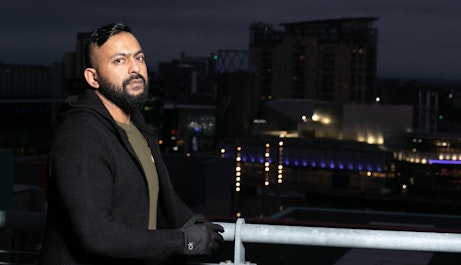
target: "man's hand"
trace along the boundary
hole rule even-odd
[[[189,255],[211,255],[213,251],[217,250],[224,241],[222,235],[218,232],[224,232],[223,227],[217,224],[213,224],[201,215],[196,215],[186,222],[180,229],[183,233],[185,242],[184,250],[182,254]]]
[[[203,215],[195,215],[186,222],[183,227],[188,225],[189,224],[203,224],[209,227],[214,231],[223,233],[224,232],[224,228],[220,225],[212,223],[206,219]]]

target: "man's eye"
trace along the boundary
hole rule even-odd
[[[114,63],[119,64],[123,62],[124,60],[120,58],[117,59],[116,60],[115,58]]]
[[[144,61],[145,59],[145,57],[143,56],[138,56],[136,59],[139,61]]]

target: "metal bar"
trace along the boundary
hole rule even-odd
[[[14,254],[25,255],[38,256],[40,253],[40,251],[22,251],[10,250],[6,250],[0,249],[0,254]]]
[[[4,211],[0,211],[0,229],[5,227],[6,225],[6,212]]]
[[[245,249],[243,243],[241,239],[241,233],[237,233],[233,234],[235,235],[234,261],[236,265],[243,265],[245,261]],[[242,228],[241,228],[244,223],[244,219],[241,218],[236,221],[235,230],[235,232],[241,231]]]
[[[226,241],[232,241],[234,238],[234,234],[239,234],[243,243],[247,242],[252,243],[279,244],[306,245],[332,247],[361,248],[386,249],[414,251],[449,252],[456,252],[461,253],[461,234],[447,233],[423,232],[397,231],[362,229],[312,227],[273,225],[250,224],[244,223],[240,224],[240,231],[236,231],[236,226],[228,223],[220,223],[225,229],[223,236]]]
[[[245,223],[243,218],[239,218],[236,223],[217,223],[224,227],[225,231],[223,235],[224,240],[229,241],[235,241],[235,265],[246,264],[251,264],[245,260],[245,250],[243,244],[248,243],[281,244],[333,247],[385,249],[413,251],[448,252],[461,253],[461,234],[451,233],[422,232],[378,230],[364,229],[332,228],[277,225],[253,224]],[[0,211],[0,229],[7,227],[13,227],[25,229],[29,229],[41,227],[44,222],[45,214],[31,213],[10,212]]]

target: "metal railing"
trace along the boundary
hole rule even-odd
[[[244,218],[240,218],[234,223],[216,222],[224,227],[225,231],[222,235],[225,241],[234,241],[234,260],[222,262],[219,264],[229,264],[242,265],[255,264],[245,260],[245,250],[244,243],[280,244],[331,247],[358,248],[416,251],[461,253],[461,234],[456,233],[436,232],[420,232],[366,229],[298,226],[262,224],[255,224],[245,223]],[[0,211],[0,229],[5,227],[27,229],[36,229],[42,226],[44,222],[44,215],[35,213],[20,213]],[[7,253],[16,255],[25,253],[14,251],[3,251],[3,254]],[[27,255],[36,254],[27,252]],[[1,264],[14,264],[12,263],[0,263]]]
[[[452,252],[461,253],[461,234],[451,233],[398,231],[363,229],[312,227],[289,226],[283,225],[249,224],[245,223],[244,219],[238,219],[235,224],[218,222],[225,230],[223,236],[225,241],[235,241],[234,258],[233,263],[229,261],[220,264],[248,265],[253,263],[245,261],[245,249],[243,243],[285,244],[294,245],[323,246],[328,247],[363,248],[416,251],[443,252]]]

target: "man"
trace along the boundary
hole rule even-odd
[[[89,87],[76,96],[71,96],[67,101],[67,108],[57,132],[49,155],[48,206],[47,223],[44,236],[40,263],[44,265],[69,264],[165,264],[178,257],[193,255],[210,255],[224,239],[219,233],[224,231],[220,225],[210,223],[200,215],[195,215],[181,200],[175,192],[160,153],[157,137],[145,123],[140,108],[146,102],[148,91],[148,74],[144,54],[139,43],[128,27],[122,24],[109,24],[96,30],[91,34],[86,56],[88,66],[83,73]]]

